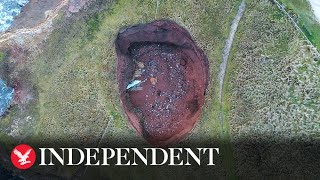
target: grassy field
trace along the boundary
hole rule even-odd
[[[90,142],[96,144],[101,135],[109,120],[113,121],[110,127],[125,128],[127,123],[119,103],[117,85],[115,78],[115,66],[116,60],[113,42],[119,29],[128,25],[149,22],[155,19],[165,18],[174,20],[189,30],[197,42],[210,58],[211,79],[208,97],[214,98],[217,68],[221,60],[221,51],[224,45],[224,41],[228,33],[230,23],[239,3],[234,1],[212,3],[204,1],[200,3],[188,2],[161,1],[156,15],[156,5],[154,1],[142,1],[132,2],[118,1],[109,4],[106,11],[96,14],[85,20],[77,20],[67,27],[62,27],[53,33],[46,43],[47,45],[43,53],[35,59],[32,71],[37,75],[37,85],[42,89],[39,95],[40,113],[40,120],[38,130],[39,135],[45,135],[54,139],[64,138],[69,134],[71,139],[81,142]],[[204,119],[215,121],[214,108],[205,107]],[[207,133],[220,136],[217,129],[207,129]],[[206,106],[216,106],[209,99]],[[52,130],[46,128],[51,126],[58,126]],[[223,6],[224,13],[219,12]],[[225,19],[221,21],[223,15]]]
[[[287,10],[294,15],[300,27],[308,38],[317,48],[318,49],[320,49],[320,23],[318,23],[315,19],[312,9],[308,1],[306,0],[280,0],[286,7]]]
[[[252,175],[252,177],[259,175],[258,166],[251,157],[256,157],[259,153],[242,155],[241,147],[234,144],[240,140],[247,139],[265,140],[270,139],[319,139],[319,125],[316,121],[319,117],[319,84],[319,63],[313,61],[302,37],[276,7],[266,0],[257,1],[251,0],[247,1],[247,8],[238,30],[229,61],[223,95],[223,112],[224,124],[219,126],[218,73],[226,38],[228,37],[231,22],[236,14],[241,0],[214,0],[192,1],[155,0],[107,1],[101,1],[72,17],[61,17],[55,22],[57,27],[43,44],[40,54],[30,57],[26,63],[29,74],[25,78],[29,80],[37,95],[36,101],[23,111],[17,107],[11,108],[9,114],[0,120],[0,140],[14,144],[20,142],[47,145],[72,144],[76,146],[102,146],[119,145],[128,147],[141,145],[148,146],[142,138],[136,135],[135,131],[128,123],[119,101],[116,77],[116,59],[114,45],[115,38],[120,28],[139,23],[145,23],[158,19],[171,19],[187,29],[208,57],[210,65],[210,81],[201,119],[192,132],[193,133],[177,146],[200,145],[220,147],[221,155],[216,161],[217,166],[206,168],[187,167],[183,169],[168,167],[160,167],[148,169],[148,176],[153,179],[169,178],[165,175],[178,179],[196,179],[198,175],[211,177],[232,179],[236,176]],[[109,178],[143,178],[146,167],[108,168],[102,167],[96,174],[94,169],[87,170],[98,177],[105,177],[107,172]],[[60,171],[61,176],[68,178],[77,170],[71,167],[68,172]],[[9,134],[15,129],[19,131],[14,136]]]
[[[33,113],[29,111],[24,113],[31,116],[33,120],[29,126],[33,133],[28,135],[28,143],[47,145],[67,144],[96,146],[125,145],[130,146],[147,145],[144,140],[136,135],[134,129],[130,126],[119,103],[117,84],[115,77],[115,71],[116,59],[114,45],[114,40],[120,28],[139,23],[144,23],[159,19],[171,19],[187,29],[200,47],[204,50],[210,62],[210,84],[207,95],[207,99],[200,122],[195,128],[192,134],[179,145],[198,144],[205,144],[222,148],[222,158],[217,160],[217,166],[213,169],[195,169],[191,167],[186,170],[165,167],[156,171],[150,171],[150,176],[155,176],[160,171],[170,174],[174,173],[177,178],[191,178],[201,174],[218,177],[225,176],[233,177],[232,161],[223,158],[227,157],[224,153],[232,154],[229,145],[225,145],[224,140],[230,138],[223,133],[218,120],[217,79],[218,69],[221,62],[224,44],[229,32],[230,24],[237,12],[240,1],[236,0],[220,1],[216,0],[194,1],[178,1],[160,0],[157,5],[157,1],[149,0],[143,1],[139,0],[131,1],[120,0],[105,3],[105,9],[98,13],[83,12],[74,17],[64,20],[62,16],[57,22],[57,27],[46,41],[41,53],[30,60],[27,65],[31,73],[30,78],[37,89],[38,95],[37,103],[32,107],[37,111]],[[109,169],[109,175],[114,178],[113,173],[122,174],[123,177],[140,177],[145,168],[138,167],[131,171],[127,169]],[[5,117],[1,123],[14,121],[14,115]],[[70,176],[69,172],[63,176]],[[19,140],[19,135],[14,138]]]
[[[239,177],[247,177],[274,176],[291,177],[309,176],[316,172],[311,167],[318,167],[311,159],[308,163],[305,157],[310,155],[313,151],[307,152],[304,157],[303,149],[306,142],[311,147],[319,141],[320,135],[319,110],[320,112],[319,97],[320,87],[319,83],[320,73],[320,64],[314,60],[301,34],[299,34],[287,19],[268,1],[248,1],[249,6],[240,26],[228,68],[228,81],[226,89],[229,99],[225,101],[226,107],[229,111],[229,121],[231,125],[231,136],[234,147],[236,172]],[[301,163],[310,164],[309,169],[302,168]]]
[[[311,54],[301,35],[291,26],[287,19],[276,11],[274,6],[265,2],[255,3],[251,1],[251,5],[248,9],[241,26],[237,35],[237,41],[233,48],[233,53],[229,66],[230,70],[228,72],[234,74],[229,76],[229,86],[228,90],[231,98],[233,112],[239,113],[231,118],[235,120],[233,123],[247,124],[245,127],[250,124],[256,128],[259,127],[259,121],[255,119],[260,119],[264,124],[273,123],[280,128],[276,130],[287,132],[283,129],[293,130],[300,125],[305,124],[302,128],[289,134],[271,134],[273,137],[286,138],[294,137],[315,138],[319,137],[318,129],[320,124],[315,121],[320,118],[316,112],[319,111],[319,92],[320,64],[312,58]],[[268,137],[269,134],[265,132],[255,131],[261,133]],[[237,125],[233,130],[235,130],[242,126]],[[309,137],[304,137],[307,133]],[[269,122],[265,121],[267,118]]]
[[[0,64],[5,58],[5,54],[2,52],[0,52]]]

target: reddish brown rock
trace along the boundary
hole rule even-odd
[[[115,44],[118,58],[117,71],[117,77],[121,103],[130,122],[135,129],[150,143],[156,145],[165,145],[177,142],[186,136],[193,128],[195,124],[199,119],[204,101],[204,97],[208,82],[208,61],[202,50],[197,46],[188,32],[173,21],[161,20],[147,24],[143,24],[130,27],[121,30],[118,35]],[[143,82],[134,88],[127,89],[127,85],[134,80],[138,80]]]

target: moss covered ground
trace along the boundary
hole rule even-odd
[[[202,168],[187,167],[187,171],[178,168],[164,167],[148,170],[148,175],[154,179],[159,179],[168,174],[177,179],[194,179],[200,174],[205,176],[233,178],[249,174],[253,177],[259,175],[258,166],[245,155],[239,154],[242,148],[233,144],[244,139],[268,140],[299,139],[314,140],[319,138],[319,93],[320,64],[313,60],[304,39],[282,13],[268,0],[247,0],[247,7],[235,39],[228,65],[223,94],[223,109],[224,124],[219,125],[218,73],[226,38],[228,37],[231,22],[236,14],[241,1],[237,0],[220,1],[216,0],[191,1],[151,0],[117,0],[119,1],[98,2],[100,11],[95,11],[95,7],[89,8],[71,17],[61,17],[56,22],[56,28],[44,43],[40,53],[32,57],[27,63],[30,73],[27,77],[31,82],[37,93],[37,101],[17,117],[24,118],[29,117],[29,121],[17,119],[15,115],[16,106],[10,109],[10,113],[0,121],[1,130],[0,139],[13,144],[20,142],[27,142],[43,145],[66,144],[93,146],[126,145],[127,147],[139,145],[148,146],[144,140],[138,136],[128,122],[120,105],[116,79],[116,58],[114,46],[114,40],[120,28],[134,24],[150,22],[156,19],[171,19],[187,29],[208,57],[210,66],[210,81],[200,122],[196,125],[191,135],[178,145],[201,144],[221,148],[221,156],[216,160],[218,165],[213,168]],[[124,178],[142,178],[145,167],[110,168],[95,173],[96,177]],[[67,179],[77,170],[71,168],[69,173],[62,173]],[[9,135],[15,128],[20,132],[15,136]],[[252,168],[252,172],[240,171]]]
[[[320,25],[316,20],[311,7],[308,1],[306,0],[281,0],[280,2],[284,4],[286,8],[292,15],[295,19],[298,24],[308,38],[317,48],[318,49],[320,49]]]
[[[305,155],[311,155],[312,151],[303,155],[302,150],[307,143],[311,147],[319,141],[320,135],[319,110],[320,112],[319,97],[320,87],[319,83],[320,73],[319,63],[313,58],[309,48],[301,34],[295,30],[286,16],[277,11],[277,7],[266,1],[248,1],[249,6],[239,28],[228,67],[228,82],[225,88],[229,98],[225,100],[230,126],[230,131],[234,148],[235,166],[240,177],[258,177],[262,175],[266,176],[274,173],[281,177],[287,175],[298,177],[303,173],[308,176],[315,172],[311,169],[299,168],[306,162]],[[310,167],[318,167],[311,160]],[[299,167],[292,172],[293,167]],[[299,155],[295,154],[298,148]]]

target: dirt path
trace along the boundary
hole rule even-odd
[[[221,127],[222,127],[223,122],[222,111],[222,95],[224,80],[227,63],[231,48],[233,43],[234,37],[238,27],[240,20],[241,19],[246,8],[246,0],[243,0],[240,6],[237,14],[232,22],[231,28],[228,39],[226,41],[223,54],[223,60],[220,66],[220,71],[218,75],[219,87],[219,102],[220,106],[219,115],[219,119]]]

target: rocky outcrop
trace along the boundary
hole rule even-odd
[[[52,11],[60,5],[64,0],[53,0],[55,1],[49,0],[30,0],[30,2],[23,7],[21,13],[14,19],[13,23],[9,29],[11,30],[15,29],[26,28],[32,28],[45,21],[48,16],[48,13],[52,12]]]
[[[68,6],[68,8],[69,12],[74,13],[79,12],[79,10],[85,6],[90,0],[70,0]]]

